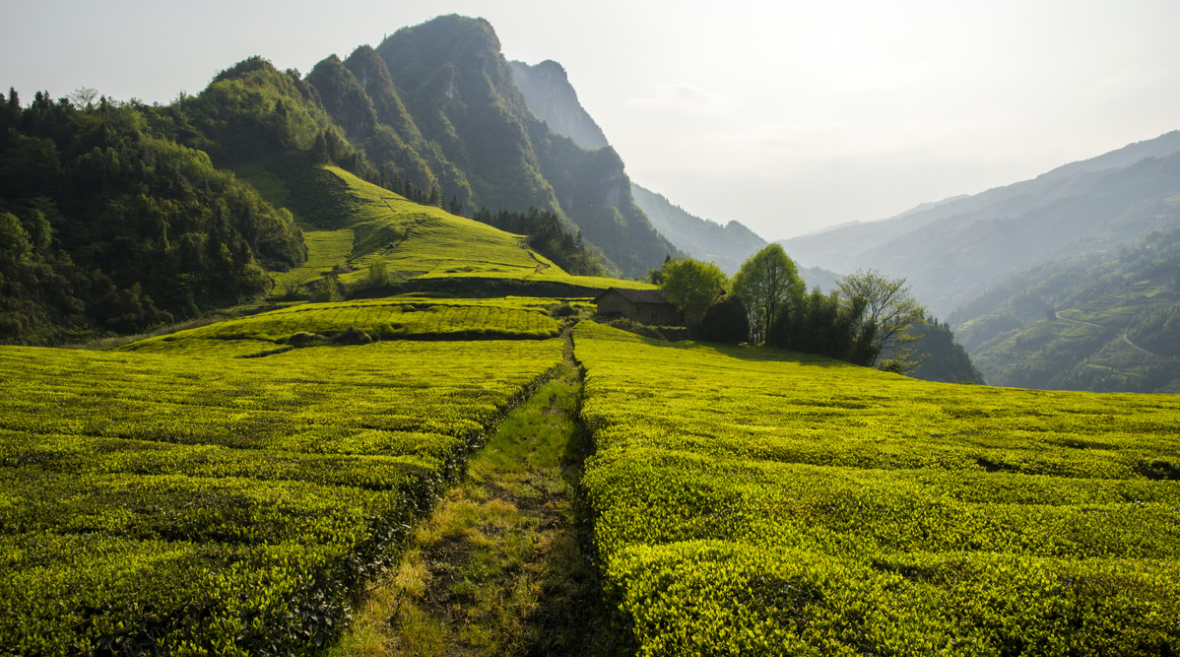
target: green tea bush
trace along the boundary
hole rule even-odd
[[[387,567],[411,524],[430,508],[447,483],[463,472],[467,456],[504,412],[530,395],[562,359],[561,341],[385,342],[328,349],[296,349],[260,358],[234,358],[265,343],[255,340],[185,339],[156,343],[159,353],[66,351],[30,348],[0,348],[0,370],[13,389],[0,400],[0,607],[0,655],[124,654],[259,655],[312,654],[347,622],[351,597],[363,582]]]
[[[1180,403],[1172,397],[1031,391],[924,382],[849,364],[777,349],[664,343],[584,321],[573,330],[577,354],[587,371],[583,418],[596,446],[583,478],[594,519],[596,558],[610,602],[620,610],[614,629],[642,655],[727,654],[1175,655],[1180,642],[1180,483],[1168,474],[1180,460]]]
[[[559,336],[564,325],[548,315],[544,306],[531,307],[508,299],[468,300],[428,300],[421,298],[403,299],[395,297],[377,300],[303,304],[240,318],[129,345],[125,349],[132,351],[172,351],[173,344],[193,340],[248,340],[287,344],[298,332],[334,337],[350,326],[379,339],[426,340],[517,339],[545,340]]]

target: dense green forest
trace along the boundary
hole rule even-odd
[[[914,349],[914,357],[920,364],[908,374],[912,377],[925,380],[952,383],[963,383],[986,384],[985,377],[974,365],[965,347],[955,341],[955,335],[949,324],[932,317],[910,328],[908,332],[921,337],[908,345]]]
[[[103,98],[80,105],[39,92],[26,108],[13,89],[0,103],[0,340],[11,342],[54,343],[98,331],[132,332],[261,294],[270,288],[265,269],[284,270],[302,263],[305,253],[301,232],[288,212],[274,209],[229,173],[216,170],[208,153],[177,143],[172,137],[188,129],[182,113],[133,103],[116,103]]]

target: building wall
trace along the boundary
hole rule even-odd
[[[604,315],[614,313],[619,313],[629,318],[634,319],[633,315],[634,309],[629,301],[617,293],[611,292],[600,299],[597,305],[598,313]]]
[[[631,318],[637,321],[650,325],[681,325],[680,315],[671,304],[636,304],[636,316]]]
[[[622,315],[634,321],[649,325],[679,326],[684,324],[681,316],[671,304],[638,303],[634,304],[618,293],[610,292],[600,299],[597,305],[598,313],[603,315],[617,313]]]

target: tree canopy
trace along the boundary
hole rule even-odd
[[[701,340],[732,343],[741,343],[747,341],[749,334],[749,324],[747,311],[741,300],[733,295],[725,295],[706,308],[702,316],[699,334]]]
[[[773,324],[783,308],[800,305],[806,293],[805,284],[799,276],[797,266],[787,255],[781,245],[773,242],[747,259],[733,279],[733,294],[741,299],[750,314],[751,331],[756,342],[765,342],[768,334],[773,331]]]
[[[493,214],[485,206],[474,214],[474,219],[508,232],[527,235],[529,246],[572,275],[601,276],[606,273],[601,263],[602,257],[598,250],[586,244],[579,233],[572,235],[565,229],[556,213],[530,208],[529,213],[501,211]]]
[[[688,258],[681,260],[668,260],[662,265],[663,281],[660,288],[667,299],[688,317],[699,316],[725,289],[728,279],[724,272],[713,263]]]
[[[134,332],[209,308],[264,294],[271,286],[264,269],[284,270],[302,263],[306,255],[302,235],[288,211],[274,209],[231,173],[216,170],[207,152],[179,144],[168,136],[178,128],[173,109],[112,102],[103,97],[97,101],[81,106],[40,93],[24,108],[14,90],[0,100],[0,257],[0,341],[51,344],[92,331]]]
[[[853,274],[843,277],[839,282],[839,296],[845,303],[852,303],[857,299],[862,299],[865,304],[866,319],[875,325],[876,329],[873,343],[878,354],[888,346],[890,350],[885,362],[873,362],[884,369],[902,372],[907,372],[920,365],[920,359],[916,358],[914,350],[907,345],[911,342],[921,339],[922,335],[906,329],[925,320],[928,311],[911,296],[905,279],[890,279],[874,270],[858,270]]]

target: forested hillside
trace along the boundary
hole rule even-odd
[[[0,342],[54,343],[99,332],[131,332],[265,293],[271,285],[265,270],[285,270],[303,263],[305,252],[301,233],[288,212],[274,209],[231,174],[215,169],[208,153],[177,143],[176,137],[204,146],[209,141],[193,129],[185,112],[91,98],[75,102],[38,93],[26,108],[14,90],[5,99],[0,99]]]
[[[1100,391],[1180,392],[1180,262],[1180,196],[1141,207],[1135,215],[1141,219],[1170,224],[1173,228],[1155,231],[1136,243],[1042,264],[1004,282],[952,314],[949,319],[960,326],[959,335],[990,383],[1009,386]]]

